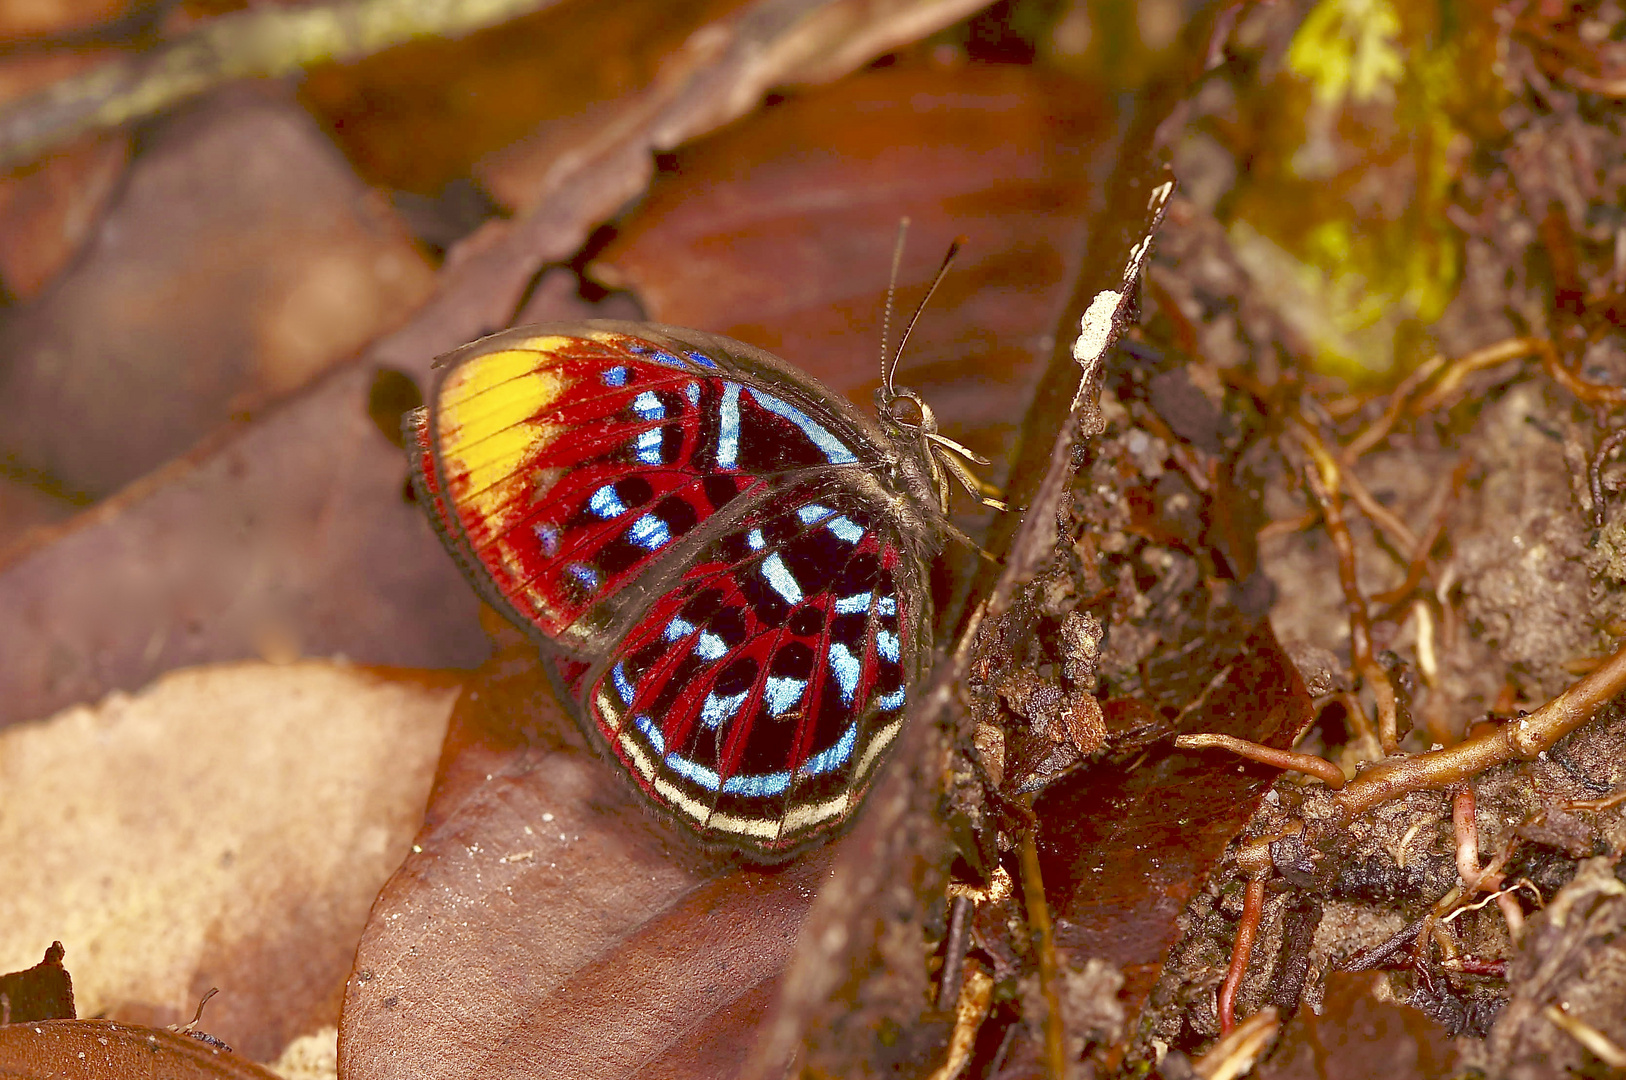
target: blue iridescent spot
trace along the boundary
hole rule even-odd
[[[716,368],[718,365],[709,357],[697,350],[689,350],[685,354],[690,360],[699,365],[708,368]]]
[[[724,782],[722,791],[727,794],[736,794],[751,797],[763,797],[780,794],[790,785],[791,773],[786,771],[772,773],[751,775],[737,775]]]
[[[678,774],[708,790],[718,791],[722,781],[716,772],[675,753],[665,756],[665,764]]]
[[[662,519],[653,514],[645,513],[628,529],[627,538],[633,543],[652,551],[657,550],[671,539],[669,528]]]
[[[698,383],[690,382],[685,386],[685,395],[691,406],[698,406],[701,396],[701,389]]]
[[[765,700],[770,717],[778,717],[790,711],[800,703],[807,686],[807,680],[793,677],[780,677],[770,676],[765,683]]]
[[[877,604],[877,611],[884,616],[895,616],[897,613],[897,604],[895,596],[885,596],[880,598]]]
[[[773,553],[762,561],[762,574],[769,584],[787,603],[796,604],[801,602],[803,595],[798,583],[778,553]]]
[[[719,434],[716,452],[717,466],[722,469],[731,469],[737,466],[740,432],[740,400],[741,386],[736,383],[725,383],[722,400],[719,409]]]
[[[664,632],[664,639],[669,642],[676,642],[694,633],[696,626],[679,616],[675,616],[668,624]]]
[[[637,458],[645,464],[657,465],[662,463],[663,459],[662,453],[663,437],[662,430],[658,428],[651,428],[640,433],[636,440],[635,446]]]
[[[756,389],[751,389],[752,396],[767,410],[788,420],[797,426],[824,455],[831,464],[856,464],[858,459],[852,452],[830,432],[799,409],[785,401]]]
[[[611,670],[612,680],[621,699],[624,704],[630,706],[633,701],[635,689],[633,684],[628,678],[625,671],[623,662],[617,662]]]
[[[844,542],[851,544],[857,543],[864,535],[865,530],[845,516],[839,515],[828,523],[827,527],[831,533]]]
[[[596,591],[599,587],[600,581],[598,573],[593,567],[582,563],[571,563],[566,566],[566,571],[570,574],[588,591]]]
[[[881,629],[876,635],[877,651],[882,657],[891,662],[897,662],[899,658],[900,644],[898,636],[894,633]]]
[[[652,391],[646,390],[637,395],[633,402],[633,409],[639,418],[647,421],[664,419],[666,415],[666,410],[658,395]]]
[[[703,704],[699,720],[709,728],[717,728],[725,721],[733,717],[744,703],[750,692],[746,690],[733,695],[718,696],[715,692],[708,695]]]
[[[833,606],[835,612],[839,614],[858,614],[867,613],[870,608],[873,595],[870,591],[837,599]]]
[[[846,543],[857,543],[863,536],[865,530],[846,516],[837,514],[831,508],[815,503],[803,505],[797,512],[802,522],[809,525],[830,519],[825,523],[830,532]]]
[[[617,365],[602,372],[601,377],[604,385],[612,387],[620,387],[625,385],[628,378],[628,370],[625,366]]]
[[[877,696],[874,700],[877,707],[883,711],[895,711],[903,706],[905,695],[905,689],[901,687],[895,691],[889,694]]]
[[[635,724],[648,740],[651,745],[658,754],[664,754],[665,750],[664,736],[661,730],[647,715],[639,714],[634,719]]]
[[[718,635],[709,631],[701,632],[694,650],[695,654],[710,662],[725,656],[728,650],[722,638]]]
[[[766,541],[763,533],[760,528],[752,528],[747,535],[747,545],[754,551],[761,551],[766,545]]]
[[[850,757],[856,741],[857,722],[849,725],[838,742],[821,752],[808,758],[801,770],[805,775],[814,776],[837,769]]]
[[[853,703],[856,689],[862,670],[862,663],[843,642],[834,642],[829,646],[828,655],[833,672],[839,685],[844,703],[850,707]]]
[[[595,491],[588,500],[588,508],[601,519],[608,520],[625,513],[627,508],[619,497],[613,484],[606,484]]]
[[[686,367],[680,359],[669,352],[641,342],[630,341],[625,344],[628,351],[656,362],[669,366],[680,368]]]
[[[557,554],[560,532],[557,526],[545,523],[534,525],[534,532],[541,546],[544,553],[550,556]]]

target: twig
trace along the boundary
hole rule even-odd
[[[1366,601],[1360,590],[1356,566],[1355,544],[1343,514],[1341,493],[1342,470],[1317,435],[1301,423],[1294,426],[1311,459],[1304,471],[1310,492],[1321,508],[1325,528],[1336,549],[1340,583],[1345,596],[1350,625],[1352,666],[1372,691],[1377,705],[1379,742],[1386,753],[1393,753],[1398,744],[1396,696],[1392,683],[1373,656],[1371,627]]]
[[[1437,354],[1411,372],[1391,393],[1388,404],[1380,417],[1350,440],[1342,449],[1341,462],[1348,469],[1365,453],[1384,439],[1405,410],[1409,396],[1449,362],[1444,356]]]
[[[1602,468],[1609,455],[1626,441],[1626,428],[1612,433],[1601,442],[1589,465],[1588,474],[1594,524],[1598,528],[1602,529],[1606,521],[1606,506],[1602,483]]]
[[[1256,534],[1256,540],[1261,543],[1277,536],[1294,534],[1307,530],[1320,520],[1320,513],[1313,509],[1308,509],[1296,517],[1271,520],[1261,527]]]
[[[1421,583],[1428,569],[1428,559],[1443,533],[1453,507],[1453,503],[1468,475],[1473,460],[1465,454],[1452,473],[1445,493],[1422,537],[1418,539],[1412,553],[1405,578],[1396,588],[1374,595],[1373,600],[1379,604],[1396,605],[1404,602]]]
[[[1066,1080],[1068,1074],[1065,1047],[1065,1033],[1057,986],[1059,975],[1053,928],[1043,888],[1042,874],[1038,859],[1035,829],[1023,831],[1019,847],[1024,901],[1030,930],[1036,939],[1034,943],[1038,958],[1038,972],[1041,994],[1045,1003],[1044,1044],[1047,1075],[1052,1080]],[[1032,796],[1028,794],[1024,799],[1031,808]]]
[[[1413,550],[1419,541],[1408,525],[1373,496],[1352,470],[1340,468],[1340,482],[1360,510],[1394,541],[1397,547],[1407,551]]]
[[[949,1038],[945,1062],[927,1080],[954,1080],[964,1073],[971,1060],[977,1036],[992,1004],[994,981],[991,975],[974,962],[968,964],[968,972],[963,984],[963,990],[950,1005],[955,1012],[954,1026]]]
[[[1612,1069],[1626,1069],[1626,1050],[1591,1025],[1566,1013],[1556,1005],[1546,1005],[1542,1014],[1551,1022],[1573,1038]]]
[[[945,952],[937,1002],[938,1010],[946,1012],[953,1008],[959,998],[970,938],[969,929],[969,916],[973,902],[969,896],[958,895],[951,898],[950,903],[948,928],[945,943]]]
[[[264,6],[212,18],[191,33],[149,51],[116,59],[16,100],[0,110],[0,169],[19,165],[84,132],[114,127],[159,112],[223,83],[240,78],[280,76],[318,62],[354,59],[421,36],[460,36],[551,5],[552,0],[341,0],[333,3],[296,7]]]
[[[1451,399],[1467,376],[1475,372],[1512,360],[1539,353],[1543,342],[1532,338],[1512,338],[1471,352],[1450,363],[1431,390],[1411,404],[1410,411],[1416,416],[1435,411]]]
[[[1341,769],[1333,762],[1319,756],[1274,748],[1260,743],[1220,733],[1194,733],[1177,736],[1175,746],[1181,749],[1197,749],[1216,748],[1228,750],[1245,758],[1278,768],[1316,776],[1334,790],[1344,787],[1345,777]]]
[[[1335,804],[1351,818],[1413,791],[1444,788],[1494,766],[1513,760],[1531,760],[1552,746],[1559,739],[1592,719],[1601,708],[1626,688],[1626,645],[1597,669],[1534,712],[1442,750],[1377,763],[1360,772],[1335,798]]]
[[[1266,882],[1263,874],[1256,874],[1249,877],[1244,899],[1244,909],[1239,923],[1229,966],[1218,995],[1218,1016],[1222,1035],[1229,1034],[1235,1027],[1235,1001],[1247,968],[1262,916]]]
[[[1541,356],[1545,367],[1551,377],[1580,400],[1590,403],[1614,407],[1626,404],[1626,388],[1604,385],[1587,379],[1565,365],[1552,343],[1542,339],[1523,339]]]
[[[1210,1050],[1192,1063],[1192,1071],[1203,1080],[1236,1080],[1249,1074],[1256,1060],[1275,1037],[1281,1026],[1280,1013],[1273,1007],[1266,1007],[1246,1019],[1229,1034],[1221,1037]]]

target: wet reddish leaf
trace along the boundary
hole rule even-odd
[[[1075,957],[1101,957],[1122,968],[1126,976],[1125,999],[1136,1009],[1157,977],[1163,958],[1180,933],[1176,920],[1213,870],[1228,845],[1252,817],[1279,771],[1212,752],[1197,754],[1163,752],[1132,770],[1076,773],[1047,790],[1034,806],[1040,824],[1039,849],[1047,899],[1055,916],[1057,946]],[[1276,641],[1268,623],[1261,623],[1202,673],[1216,680],[1197,708],[1180,720],[1181,731],[1225,733],[1288,749],[1313,717],[1311,703],[1296,669]]]
[[[824,851],[772,872],[738,867],[647,814],[624,779],[588,750],[558,704],[535,662],[534,647],[521,643],[486,666],[456,708],[423,833],[411,856],[381,893],[358,951],[341,1025],[341,1068],[354,1080],[395,1077],[571,1075],[585,1077],[664,1076],[665,1061],[680,1061],[696,1075],[727,1075],[744,1055],[775,996],[777,980],[830,855]]]
[[[1362,1080],[1372,1077],[1414,1077],[1424,1080],[1458,1075],[1459,1053],[1444,1028],[1415,1008],[1382,999],[1374,992],[1382,976],[1333,972],[1326,977],[1324,999],[1319,1010],[1301,1009],[1286,1026],[1267,1060],[1256,1069],[1259,1080]]]

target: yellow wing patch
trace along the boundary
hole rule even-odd
[[[567,381],[555,370],[537,366],[554,350],[548,346],[565,344],[566,338],[543,338],[527,344],[538,348],[504,350],[462,362],[440,388],[440,450],[453,475],[463,477],[456,482],[458,499],[493,529],[502,529],[505,505],[520,511],[512,502],[513,485],[525,479],[516,475],[527,458],[547,447],[566,430],[564,426],[535,419],[567,393]]]

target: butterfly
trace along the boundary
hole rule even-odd
[[[910,691],[931,656],[928,563],[956,530],[947,519],[951,478],[985,494],[961,457],[984,461],[937,432],[931,409],[884,370],[876,422],[801,371],[761,349],[715,334],[641,322],[587,321],[515,328],[477,341],[441,358],[429,401],[406,420],[418,495],[443,540],[484,599],[537,640],[564,698],[589,741],[649,799],[710,845],[730,848],[758,862],[778,862],[836,833],[850,820],[900,731]]]

